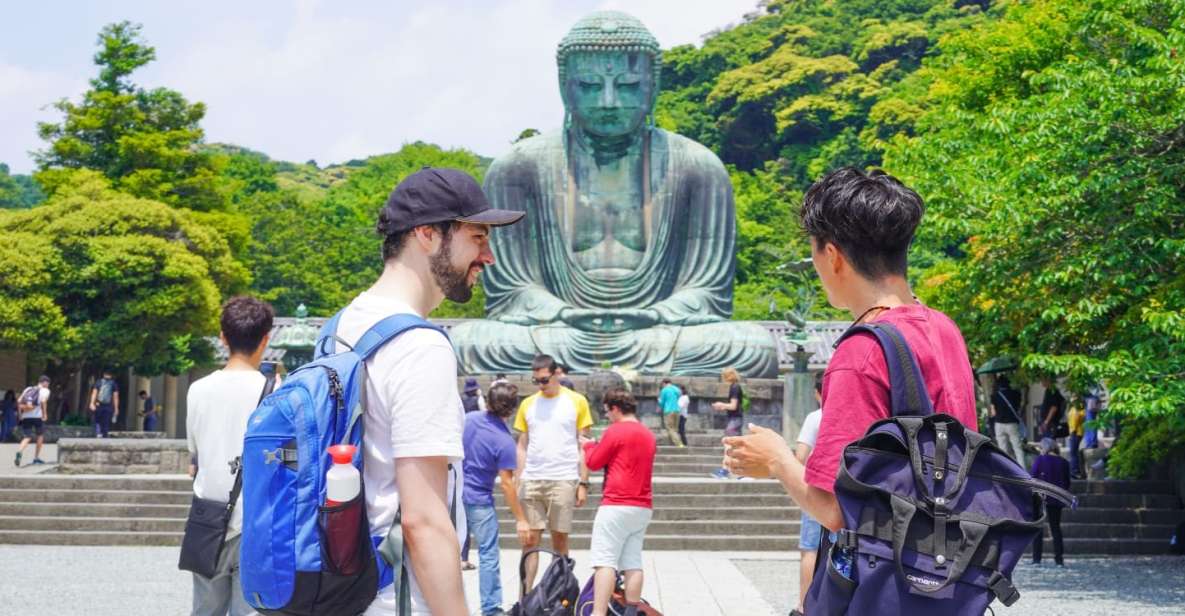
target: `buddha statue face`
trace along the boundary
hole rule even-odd
[[[606,50],[574,52],[566,58],[565,81],[561,84],[564,104],[574,124],[585,133],[595,137],[608,138],[624,137],[639,132],[653,106],[656,91],[652,56],[641,52]]]

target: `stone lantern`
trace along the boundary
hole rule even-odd
[[[308,324],[308,310],[303,303],[298,306],[295,315],[296,319],[295,323],[280,330],[268,345],[274,348],[285,351],[282,362],[289,372],[312,360],[314,347],[319,333],[318,329]]]

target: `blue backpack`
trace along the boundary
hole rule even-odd
[[[357,447],[353,464],[362,473],[363,414],[366,406],[367,361],[385,344],[409,329],[424,328],[444,331],[415,315],[399,314],[383,319],[362,335],[352,349],[335,335],[341,311],[325,324],[317,341],[314,360],[289,374],[280,388],[265,398],[251,416],[245,436],[242,461],[243,501],[240,580],[246,601],[262,614],[301,616],[317,614],[359,614],[365,611],[381,589],[395,582],[395,572],[400,572],[397,591],[402,609],[410,603],[399,514],[386,537],[370,537],[364,490],[352,501],[327,507],[325,479],[332,462],[326,448],[340,443]],[[330,354],[334,341],[347,351]]]

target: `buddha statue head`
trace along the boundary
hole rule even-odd
[[[630,142],[652,118],[658,91],[661,62],[661,52],[658,42],[641,22],[628,14],[612,11],[590,13],[576,23],[559,44],[557,56],[561,94],[565,107],[565,126],[576,129],[581,137],[603,142]]]

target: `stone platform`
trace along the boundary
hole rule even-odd
[[[687,427],[689,431],[718,431],[724,428],[727,420],[726,413],[714,411],[711,406],[713,402],[726,401],[730,385],[716,377],[676,377],[670,377],[673,383],[685,387],[691,399],[690,414]],[[744,421],[781,431],[784,381],[777,379],[745,379],[741,384],[744,392],[750,401],[750,406]],[[656,402],[663,377],[639,375],[631,384],[631,390],[639,404],[639,417],[652,427],[661,427],[660,413]],[[538,391],[538,387],[533,384],[529,373],[521,374],[508,374],[508,381],[517,386],[521,396],[530,395]],[[596,376],[572,374],[571,378],[578,392],[588,395],[591,380]],[[459,387],[463,389],[466,378],[476,378],[483,391],[487,392],[494,375],[479,375],[459,378]],[[594,416],[598,416],[600,411],[599,400],[589,399]]]
[[[58,442],[58,472],[68,474],[183,474],[187,472],[190,458],[185,439],[135,438],[78,439],[69,437]]]

